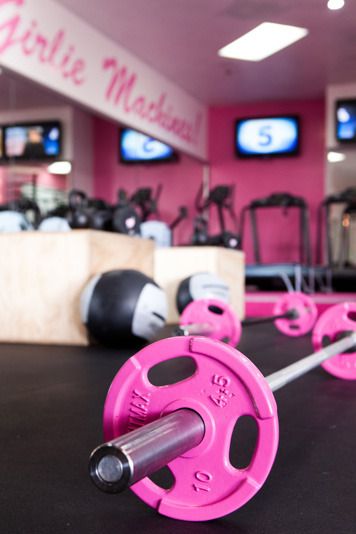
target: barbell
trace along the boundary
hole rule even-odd
[[[240,339],[243,327],[249,327],[257,324],[273,322],[279,331],[288,336],[295,337],[304,335],[311,331],[317,318],[317,309],[313,299],[304,293],[294,292],[288,292],[278,299],[273,310],[273,315],[264,317],[253,318],[240,321],[232,308],[228,303],[218,299],[206,299],[194,300],[188,304],[181,314],[179,326],[175,331],[175,335],[202,335],[224,341],[236,347]]]
[[[130,486],[142,500],[162,514],[177,519],[193,521],[211,520],[226,515],[241,507],[254,496],[264,483],[273,465],[278,445],[278,427],[277,406],[272,393],[320,365],[334,376],[348,380],[356,380],[356,303],[344,303],[329,308],[319,319],[313,331],[313,342],[316,352],[268,376],[264,377],[248,358],[232,347],[217,340],[201,337],[176,337],[160,340],[144,348],[126,362],[116,376],[109,390],[104,409],[104,437],[107,442],[94,450],[89,461],[90,477],[97,487],[108,493],[117,493]],[[250,464],[243,469],[234,468],[228,460],[232,433],[238,419],[247,415],[255,421],[258,431],[258,438]],[[163,361],[181,357],[191,359],[195,366],[194,375],[170,385],[156,386],[150,381],[150,370]],[[168,464],[175,483],[168,489],[162,488],[147,477]]]

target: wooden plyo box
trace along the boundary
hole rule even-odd
[[[240,319],[244,318],[244,289],[245,291],[244,253],[240,251],[232,250],[220,247],[173,247],[169,248],[158,248],[155,250],[154,273],[154,279],[166,292],[168,299],[168,323],[173,324],[179,322],[179,316],[176,307],[176,294],[179,283],[185,278],[193,274],[200,272],[210,272],[215,274],[225,281],[228,285],[230,289],[231,299],[230,303]]]
[[[25,232],[13,234],[0,234],[0,342],[59,344],[88,345],[88,339],[85,327],[80,323],[80,295],[86,284],[93,275],[114,269],[127,268],[137,269],[152,277],[154,246],[151,240],[137,239],[122,235],[88,230],[77,230],[63,233]]]

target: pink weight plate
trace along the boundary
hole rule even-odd
[[[157,419],[162,415],[181,408],[189,408],[199,413],[205,424],[205,436],[199,445],[167,464],[174,478],[174,485],[169,489],[163,489],[147,477],[133,485],[132,489],[142,500],[162,514],[177,519],[192,521],[209,520],[223,516],[236,510],[253,497],[263,484],[271,469],[278,445],[278,423],[276,403],[267,382],[257,368],[241,353],[224,343],[204,337],[175,337],[162,340],[147,346],[126,362],[116,376],[109,390],[104,409],[104,425],[105,441],[110,440],[131,430]],[[250,416],[256,422],[258,437],[254,452],[248,466],[243,469],[233,467],[229,459],[231,437],[236,421],[244,415]],[[196,368],[193,375],[177,383],[163,386],[155,386],[148,380],[148,372],[153,366],[176,357],[189,357],[195,362]]]
[[[277,302],[274,307],[273,312],[274,315],[279,315],[293,309],[297,312],[299,318],[293,319],[276,319],[275,324],[276,328],[284,334],[288,336],[295,337],[303,336],[311,331],[314,325],[318,315],[317,308],[313,300],[306,294],[299,292],[290,292],[282,296]]]
[[[241,323],[230,305],[218,299],[201,299],[192,302],[185,308],[180,318],[180,326],[198,323],[207,323],[211,325],[213,329],[212,333],[207,336],[213,339],[224,341],[234,347],[238,344],[241,336]]]
[[[313,331],[313,337],[312,339],[315,350],[320,350],[323,346],[323,340],[327,340],[332,343],[337,340],[339,335],[345,333],[356,332],[356,302],[345,302],[328,308],[320,317],[317,322]],[[339,378],[350,380],[356,380],[356,352],[339,354],[322,363],[322,367],[331,374]]]

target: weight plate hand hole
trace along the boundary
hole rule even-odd
[[[291,330],[299,330],[300,328],[301,327],[297,324],[290,324],[289,327]]]
[[[349,320],[354,321],[356,322],[356,312],[354,311],[348,311],[347,316]]]
[[[250,464],[254,455],[258,441],[258,427],[254,418],[247,415],[245,415],[238,418],[233,431],[231,441],[229,455],[229,459],[232,466],[239,469],[247,468]]]
[[[171,471],[168,466],[165,466],[159,470],[148,477],[153,482],[158,486],[163,489],[167,490],[171,489],[174,485],[175,483],[175,479]]]
[[[322,347],[326,347],[331,344],[332,341],[330,336],[326,335],[325,334],[322,338]]]
[[[208,308],[211,312],[217,315],[222,315],[224,314],[224,310],[218,306],[214,305],[209,305]]]
[[[186,356],[179,357],[173,358],[161,362],[150,368],[147,375],[148,379],[153,386],[160,386],[171,385],[185,380],[195,374],[197,366],[193,358]]]

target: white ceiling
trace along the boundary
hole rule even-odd
[[[339,11],[329,11],[326,6],[327,0],[103,0],[56,0],[90,24],[132,52],[190,93],[208,104],[228,104],[245,101],[315,98],[322,97],[326,84],[356,81],[356,0],[347,0],[344,8]],[[307,27],[309,36],[288,48],[261,62],[255,63],[223,59],[217,56],[217,49],[264,21],[277,22]]]
[[[356,82],[356,0],[346,0],[346,8],[331,13],[326,6],[327,0],[62,0],[56,0],[94,27],[138,56],[191,94],[207,104],[227,105],[245,101],[284,100],[323,97],[327,84]],[[264,21],[277,22],[298,25],[309,29],[310,35],[290,47],[261,62],[247,62],[224,59],[217,56],[217,49]],[[61,103],[61,98],[24,80],[3,74],[0,78],[0,107],[13,108],[55,105]]]

